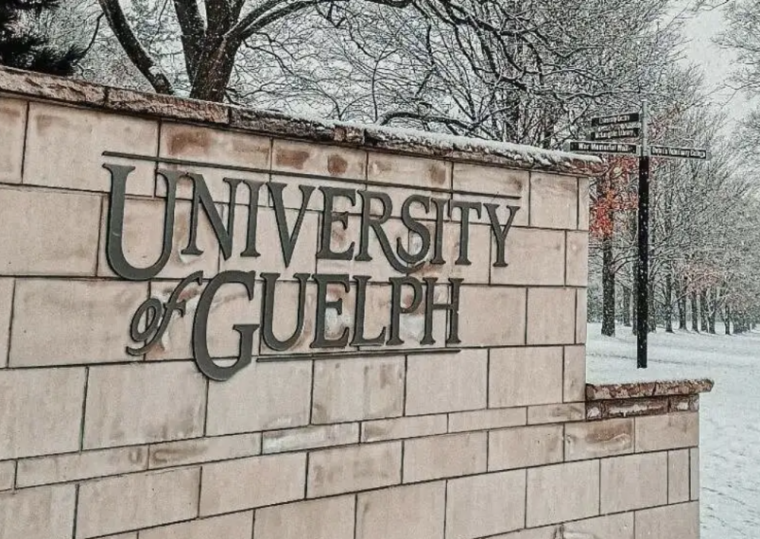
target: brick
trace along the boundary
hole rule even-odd
[[[71,539],[74,520],[76,500],[76,488],[73,484],[72,485],[50,486],[0,493],[0,537],[11,539]]]
[[[487,466],[487,432],[477,432],[415,439],[404,441],[403,483],[410,483],[448,477],[454,477],[484,472]]]
[[[0,190],[0,204],[3,208],[4,219],[14,227],[5,227],[0,234],[0,251],[4,254],[0,269],[3,274],[78,276],[88,276],[95,275],[98,246],[98,232],[100,221],[101,197],[96,195],[24,189],[6,188]],[[24,231],[26,241],[20,241],[18,230]]]
[[[278,280],[293,280],[294,273],[314,273],[316,269],[315,247],[318,243],[319,225],[319,214],[312,212],[305,213],[293,252],[290,264],[286,267],[282,251],[279,247],[279,235],[274,208],[259,208],[257,224],[257,248],[260,253],[260,257],[246,257],[240,256],[246,246],[249,210],[245,207],[238,207],[236,211],[233,236],[236,240],[232,256],[227,260],[221,260],[221,271],[233,270],[278,273],[282,276]],[[289,233],[293,231],[299,212],[295,210],[285,210]],[[270,238],[277,243],[266,244],[261,241],[265,238]],[[312,193],[312,199],[320,197],[319,193]],[[259,195],[264,197],[264,187]],[[288,328],[294,327],[295,319],[292,323]],[[300,194],[298,206],[300,208]]]
[[[506,241],[506,257],[507,267],[491,267],[491,279],[493,284],[527,285],[565,285],[565,233],[561,231],[521,228],[511,228]],[[491,263],[495,262],[495,245],[491,254],[492,258]]]
[[[198,437],[203,434],[206,383],[204,378],[190,362],[176,363],[91,367],[89,375],[84,433],[84,448],[94,448],[167,441]]]
[[[464,350],[456,354],[446,354],[416,355],[408,357],[407,363],[406,415],[417,415],[475,409],[486,407],[487,376],[487,350]]]
[[[529,469],[527,473],[527,526],[531,527],[579,519],[599,515],[599,461],[584,461],[575,463],[561,464]]]
[[[216,435],[274,429],[290,428],[308,424],[311,388],[311,362],[260,363],[254,362],[223,384],[211,384],[209,388],[207,426],[207,434]]]
[[[237,511],[298,500],[304,498],[304,484],[306,476],[306,453],[295,453],[291,454],[248,458],[204,465],[200,504],[200,515],[204,516]]]
[[[355,501],[354,496],[341,497],[294,503],[256,510],[254,536],[258,539],[354,539],[354,509]]]
[[[357,358],[346,360],[333,360],[317,361],[314,370],[313,408],[312,423],[327,423],[393,417],[403,415],[404,383],[404,375],[405,365],[403,356],[383,358]]]
[[[443,539],[444,530],[446,485],[443,481],[418,485],[391,488],[358,495],[356,539]]]
[[[16,469],[16,461],[4,461],[0,463],[0,491],[9,490],[13,488],[15,479]]]
[[[522,468],[559,462],[563,461],[563,449],[562,445],[563,429],[562,425],[548,425],[544,426],[515,428],[491,431],[489,435],[488,470],[493,471]]]
[[[159,156],[177,159],[186,159],[198,162],[255,168],[269,169],[271,139],[243,132],[203,127],[189,124],[163,122],[161,132]]]
[[[690,448],[690,500],[699,500],[700,488],[700,479],[699,448]]]
[[[504,409],[495,409],[478,411],[454,413],[449,415],[449,432],[456,432],[491,429],[509,427],[520,425],[525,425],[527,420],[526,416],[527,412],[525,408],[506,408]]]
[[[531,176],[530,213],[530,226],[542,228],[568,229],[576,230],[578,221],[578,188],[577,179],[573,177],[545,174],[533,172]]]
[[[140,539],[207,539],[211,537],[219,537],[225,539],[252,539],[253,517],[252,511],[244,512],[196,520],[139,531]]]
[[[263,453],[275,453],[324,447],[359,443],[359,423],[346,423],[333,425],[316,426],[267,432],[263,434]]]
[[[566,402],[576,402],[585,400],[586,368],[586,350],[585,346],[571,346],[564,348],[564,375],[563,400]]]
[[[559,289],[533,288],[528,290],[528,314],[527,345],[572,344],[575,340],[574,330],[575,324],[576,293],[574,289]],[[547,313],[554,313],[548,317]]]
[[[407,187],[447,189],[451,188],[451,165],[443,161],[369,152],[368,160],[367,179],[373,182],[381,182],[387,184]]]
[[[693,502],[650,509],[636,512],[635,517],[635,539],[651,539],[668,538],[689,539],[699,539],[700,535],[699,516],[699,506],[698,502]]]
[[[575,328],[575,344],[585,344],[587,340],[587,293],[586,289],[580,289],[576,291],[576,305]]]
[[[447,418],[446,414],[411,417],[371,421],[362,423],[361,442],[372,442],[410,438],[447,433]]]
[[[589,208],[590,204],[589,185],[590,181],[589,178],[578,178],[579,185],[578,202],[579,206],[578,211],[578,229],[586,231],[589,229]]]
[[[3,401],[0,412],[0,459],[25,457],[78,450],[85,385],[85,370],[77,368],[65,369],[0,370],[0,393]]]
[[[97,111],[71,108],[39,103],[30,103],[24,166],[24,184],[92,191],[109,192],[111,187],[111,173],[103,167],[104,163],[128,165],[136,167],[129,177],[127,188],[128,194],[153,195],[155,182],[154,163],[102,156],[105,151],[155,156],[158,142],[158,120],[149,120]]]
[[[318,497],[362,490],[372,489],[401,483],[401,442],[389,442],[318,451],[310,454],[307,490],[307,497]]]
[[[140,268],[149,267],[161,258],[163,247],[164,216],[166,203],[164,199],[148,199],[128,198],[125,203],[125,208],[121,243],[126,260],[134,266]],[[209,220],[204,216],[199,218],[197,233],[197,246],[204,254],[197,256],[182,255],[181,251],[188,245],[190,230],[191,202],[180,200],[176,202],[174,214],[175,224],[172,234],[171,255],[158,276],[167,279],[183,279],[195,271],[202,271],[207,278],[216,273],[219,266],[219,245]],[[116,277],[107,261],[106,249],[108,209],[105,203],[102,215],[98,268],[98,276]],[[235,245],[242,250],[244,234],[237,234],[235,238],[242,238]],[[226,228],[226,216],[224,222]]]
[[[675,413],[671,414],[636,418],[635,427],[636,451],[652,451],[699,446],[699,420],[697,411],[689,413]]]
[[[0,100],[0,133],[4,142],[0,147],[0,183],[22,183],[22,167],[26,124],[27,102],[3,97]]]
[[[459,335],[463,345],[470,346],[508,346],[525,344],[526,296],[525,290],[517,288],[464,286],[460,290]],[[490,309],[484,309],[483,305],[489,305]],[[495,311],[499,316],[494,317]]]
[[[258,455],[261,451],[261,434],[255,433],[187,440],[157,444],[150,447],[150,455],[149,464],[150,468],[158,468],[249,457]]]
[[[330,146],[318,145],[292,141],[276,139],[273,144],[273,155],[272,170],[310,174],[331,177],[361,179],[365,178],[366,151]]]
[[[470,539],[518,529],[524,527],[525,515],[526,478],[524,470],[513,471],[451,480],[448,484],[446,519],[446,538],[451,539]]]
[[[558,525],[530,529],[496,536],[492,539],[629,539],[634,539],[633,533],[634,513],[630,512],[563,523]]]
[[[489,407],[502,407],[557,403],[562,402],[563,380],[563,351],[561,347],[522,347],[495,349],[490,350]]]
[[[601,513],[619,512],[666,504],[668,491],[667,478],[667,453],[662,452],[637,455],[630,455],[601,460]]]
[[[6,278],[0,278],[0,368],[7,367],[11,314],[13,298],[14,280]]]
[[[589,237],[587,232],[567,232],[567,263],[566,280],[565,284],[571,286],[579,286],[583,287],[587,286],[588,280]]]
[[[523,197],[527,195],[529,176],[528,171],[509,169],[491,166],[486,166],[462,163],[455,163],[453,167],[453,191],[464,191],[498,196]]]
[[[113,449],[64,454],[31,459],[20,460],[18,464],[17,485],[23,487],[74,481],[140,471],[147,469],[148,459],[148,451],[146,447],[126,447]]]
[[[4,67],[0,76],[0,88],[5,92],[16,93],[74,103],[104,104],[106,88],[101,85],[89,83],[71,78],[61,77]]]
[[[633,419],[612,419],[595,422],[570,423],[565,426],[565,461],[580,460],[633,453]]]
[[[191,468],[129,475],[99,480],[82,484],[79,489],[77,518],[76,539],[82,539],[190,519],[197,515],[200,472],[199,468]]]
[[[134,282],[85,281],[48,279],[17,279],[16,284],[12,333],[12,347],[9,357],[9,365],[15,367],[94,363],[134,360],[125,350],[126,345],[135,346],[129,339],[129,330],[131,318],[141,303],[147,299],[147,284]]]
[[[565,404],[554,404],[538,406],[532,406],[528,408],[528,424],[539,424],[563,422],[578,421],[582,421],[585,417],[585,407],[584,403],[567,403]]]
[[[221,104],[185,98],[180,99],[173,96],[115,88],[108,88],[107,100],[108,108],[125,112],[180,119],[188,121],[208,123],[228,123],[228,108]]]
[[[670,504],[689,501],[690,497],[690,478],[689,455],[689,450],[685,449],[684,450],[670,451],[668,454],[668,502]]]
[[[133,533],[129,533],[113,535],[105,536],[98,539],[138,539],[138,534],[139,533],[135,532]]]

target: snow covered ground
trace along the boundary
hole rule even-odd
[[[618,337],[601,337],[599,324],[589,324],[588,363],[588,382],[614,382],[709,377],[716,382],[712,392],[701,396],[700,446],[702,539],[744,539],[760,537],[760,332],[740,336],[700,335],[683,332],[671,335],[660,332],[650,336],[649,369],[636,370],[635,339],[629,328],[617,327]]]

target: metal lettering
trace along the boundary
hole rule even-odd
[[[328,285],[333,284],[342,285],[344,292],[350,291],[349,274],[314,274],[313,277],[317,284],[317,298],[315,332],[315,337],[313,341],[310,345],[310,348],[343,348],[348,344],[349,338],[349,329],[345,327],[339,338],[329,339],[326,336],[326,325],[327,309],[334,309],[338,315],[342,315],[343,311],[343,299],[331,301],[327,301]]]
[[[386,345],[397,346],[405,343],[400,337],[400,318],[402,314],[408,314],[412,313],[420,306],[422,299],[422,284],[417,278],[405,276],[407,277],[394,277],[390,279],[391,285],[391,303],[390,326],[390,334]],[[407,308],[402,307],[402,300],[401,293],[404,285],[411,286],[414,292],[411,303]]]
[[[258,220],[258,207],[260,195],[260,189],[264,182],[248,180],[243,180],[248,187],[249,191],[248,220],[247,229],[246,248],[241,254],[242,257],[259,257],[260,255],[256,247],[256,239]],[[236,200],[230,199],[230,205],[233,206]]]
[[[386,193],[367,191],[358,191],[363,201],[361,225],[360,244],[359,253],[354,260],[359,261],[371,261],[372,257],[369,254],[369,230],[373,230],[379,242],[385,256],[387,260],[396,271],[406,274],[416,271],[422,265],[412,266],[405,266],[397,259],[392,249],[389,241],[382,226],[390,218],[392,211],[392,202],[390,198]],[[371,200],[379,200],[383,205],[382,215],[378,216],[372,216],[370,212]]]
[[[126,182],[130,173],[134,171],[136,167],[111,164],[105,164],[102,166],[111,172],[111,192],[109,197],[108,216],[108,224],[106,234],[106,259],[111,269],[118,275],[125,279],[135,281],[146,281],[155,277],[164,268],[170,257],[173,243],[174,217],[178,179],[182,176],[182,172],[160,170],[156,173],[165,179],[167,194],[164,217],[162,251],[157,261],[152,265],[146,268],[137,268],[131,265],[125,258],[123,244],[123,233],[125,210]]]
[[[469,231],[469,218],[471,210],[475,210],[477,218],[481,218],[482,204],[479,202],[472,202],[451,200],[451,209],[458,208],[461,216],[460,227],[459,255],[454,265],[472,265],[468,257]]]
[[[182,175],[191,179],[193,183],[193,191],[188,244],[180,254],[200,256],[204,252],[197,247],[197,237],[200,208],[202,208],[210,223],[221,249],[224,260],[230,259],[232,253],[232,237],[235,213],[235,203],[237,187],[242,180],[224,178],[223,181],[229,185],[229,197],[232,202],[229,206],[227,230],[222,223],[222,218],[213,200],[206,184],[205,179],[201,174],[187,172]]]
[[[415,254],[411,254],[404,246],[401,238],[397,238],[397,252],[400,259],[409,264],[416,264],[425,259],[429,250],[431,240],[430,235],[430,231],[426,225],[413,217],[411,214],[411,208],[412,204],[417,203],[421,205],[428,214],[430,207],[430,198],[420,195],[412,195],[405,200],[402,206],[401,217],[403,223],[411,232],[419,237],[421,243],[419,252]]]
[[[450,278],[449,282],[451,285],[451,302],[442,304],[435,303],[435,286],[437,282],[437,278],[428,277],[424,279],[426,287],[425,327],[423,339],[419,343],[423,345],[431,345],[436,343],[432,335],[433,321],[433,315],[436,310],[443,310],[448,312],[448,316],[449,326],[446,341],[446,345],[457,344],[461,342],[458,336],[459,318],[460,289],[463,279],[457,278]]]
[[[334,212],[334,199],[339,196],[345,197],[352,202],[352,206],[356,204],[356,190],[343,188],[329,187],[320,187],[319,190],[323,193],[324,201],[324,205],[321,230],[321,247],[315,256],[319,259],[344,260],[351,260],[354,255],[355,242],[351,242],[350,246],[345,250],[339,253],[331,250],[332,228],[332,224],[337,222],[342,225],[343,230],[346,230],[348,226],[348,212]]]
[[[182,316],[186,315],[187,301],[178,299],[187,286],[192,283],[201,284],[203,273],[199,270],[182,280],[172,293],[165,305],[158,298],[150,298],[141,304],[133,316],[130,326],[130,336],[134,342],[144,342],[143,346],[137,348],[127,347],[126,350],[129,355],[139,356],[145,353],[161,339],[167,330],[174,312],[178,312]],[[145,329],[139,329],[144,317]]]
[[[509,216],[506,224],[502,227],[499,222],[497,213],[498,205],[487,203],[483,205],[485,206],[488,214],[492,231],[496,246],[496,260],[492,267],[504,267],[508,266],[505,260],[505,244],[507,237],[517,211],[521,208],[514,206],[506,206],[509,211]]]
[[[296,316],[297,316],[296,327],[292,335],[288,338],[284,340],[279,340],[274,334],[273,328],[276,284],[280,274],[276,273],[261,273],[260,277],[264,280],[263,294],[261,334],[264,342],[269,348],[275,351],[283,351],[292,347],[300,337],[303,331],[306,288],[306,282],[310,275],[307,273],[297,273],[293,276],[299,281],[299,292]]]
[[[216,364],[211,358],[209,354],[207,339],[207,328],[209,312],[216,293],[223,286],[227,284],[241,284],[245,287],[249,301],[254,297],[255,272],[231,271],[221,272],[210,281],[201,296],[195,314],[192,337],[192,343],[193,353],[197,367],[205,375],[212,380],[223,381],[227,380],[252,362],[253,350],[253,335],[260,325],[254,324],[239,324],[233,325],[233,329],[240,335],[238,359],[232,365],[225,367]]]
[[[365,326],[365,315],[367,287],[368,281],[372,278],[369,276],[353,276],[353,279],[356,283],[356,296],[353,338],[350,343],[351,346],[375,346],[382,345],[385,340],[386,327],[383,327],[379,335],[373,338],[368,338],[364,336]]]
[[[268,183],[268,188],[273,199],[275,214],[282,253],[285,264],[285,267],[289,267],[298,236],[300,232],[304,217],[311,195],[314,190],[313,186],[300,185],[299,188],[302,194],[302,201],[298,216],[291,232],[288,230],[287,218],[284,206],[283,197],[283,190],[286,184],[278,183]]]
[[[433,198],[432,201],[436,208],[435,235],[433,256],[429,263],[436,265],[444,265],[445,261],[442,255],[443,251],[443,240],[445,209],[445,205],[449,202],[445,199]]]

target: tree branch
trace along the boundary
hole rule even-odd
[[[205,24],[198,7],[197,0],[173,0],[175,10],[182,33],[181,39],[183,47],[185,61],[187,73],[191,84],[194,80],[199,58],[201,51],[201,47],[205,34]]]
[[[129,58],[158,93],[167,94],[173,94],[174,90],[168,78],[152,58],[137,38],[124,13],[118,0],[98,0],[112,30]]]

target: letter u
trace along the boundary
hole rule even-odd
[[[106,245],[106,256],[108,264],[115,273],[125,279],[135,281],[147,281],[159,274],[166,264],[170,256],[173,244],[174,215],[175,211],[177,182],[185,173],[176,171],[160,170],[156,173],[165,179],[167,194],[164,219],[162,252],[158,260],[152,265],[146,268],[136,268],[129,263],[124,255],[123,236],[125,209],[126,185],[129,174],[134,171],[136,167],[111,164],[106,164],[102,166],[111,172],[111,193],[109,199]]]

